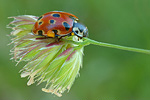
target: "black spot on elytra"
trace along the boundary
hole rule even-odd
[[[39,20],[44,16],[41,16],[37,19]]]
[[[63,22],[63,25],[67,31],[70,29],[70,25],[66,22]]]
[[[50,20],[50,23],[53,24],[54,24],[54,20]]]
[[[39,22],[39,25],[43,24],[41,23],[43,22]]]
[[[40,30],[38,31],[38,35],[43,36],[43,32],[44,31]]]
[[[60,14],[56,14],[58,13],[51,15],[54,17],[60,17]]]
[[[56,35],[58,32],[57,30],[53,30],[53,31]]]

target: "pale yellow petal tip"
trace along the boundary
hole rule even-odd
[[[23,78],[30,75],[32,73],[28,72],[24,72],[22,73],[21,74],[21,78]]]
[[[67,87],[68,91],[70,90],[70,86]]]
[[[33,84],[34,82],[34,77],[30,77],[29,81],[27,83],[28,86]]]
[[[51,89],[48,89],[42,88],[42,91],[49,93],[51,93],[57,95],[59,97],[60,97],[62,96],[63,95],[57,92],[53,92],[55,91]]]

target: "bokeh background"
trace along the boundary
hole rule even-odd
[[[85,47],[83,68],[80,71],[80,77],[77,78],[69,93],[65,92],[61,98],[54,95],[42,92],[41,88],[45,86],[43,85],[36,86],[35,84],[31,86],[26,86],[27,78],[20,78],[19,70],[22,68],[25,63],[21,63],[16,67],[14,61],[10,61],[9,51],[13,46],[6,46],[10,42],[10,38],[6,36],[11,32],[11,29],[7,29],[6,26],[13,19],[9,19],[6,17],[13,16],[22,15],[26,14],[39,16],[47,12],[55,10],[59,10],[69,12],[74,14],[79,17],[82,22],[88,27],[89,31],[89,37],[94,40],[128,46],[147,49],[150,49],[150,0],[0,0],[0,100],[150,100],[150,55],[143,54],[125,51],[109,48],[104,47],[100,47],[92,45]]]

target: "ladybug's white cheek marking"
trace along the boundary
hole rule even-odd
[[[73,30],[75,32],[78,34],[80,32],[78,27],[74,27]]]
[[[79,28],[78,27],[74,27],[73,29],[73,33],[74,31],[76,35],[77,34],[82,37],[83,37],[83,32],[80,32]]]

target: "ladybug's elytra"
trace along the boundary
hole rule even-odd
[[[75,15],[65,12],[57,11],[54,11],[46,13],[39,17],[35,24],[34,25],[33,30],[32,28],[32,32],[36,35],[44,36],[48,37],[52,37],[52,38],[60,36],[60,37],[69,36],[75,35],[79,37],[80,38],[89,36],[88,35],[88,31],[87,26],[86,28],[83,24],[79,23],[79,19]]]

